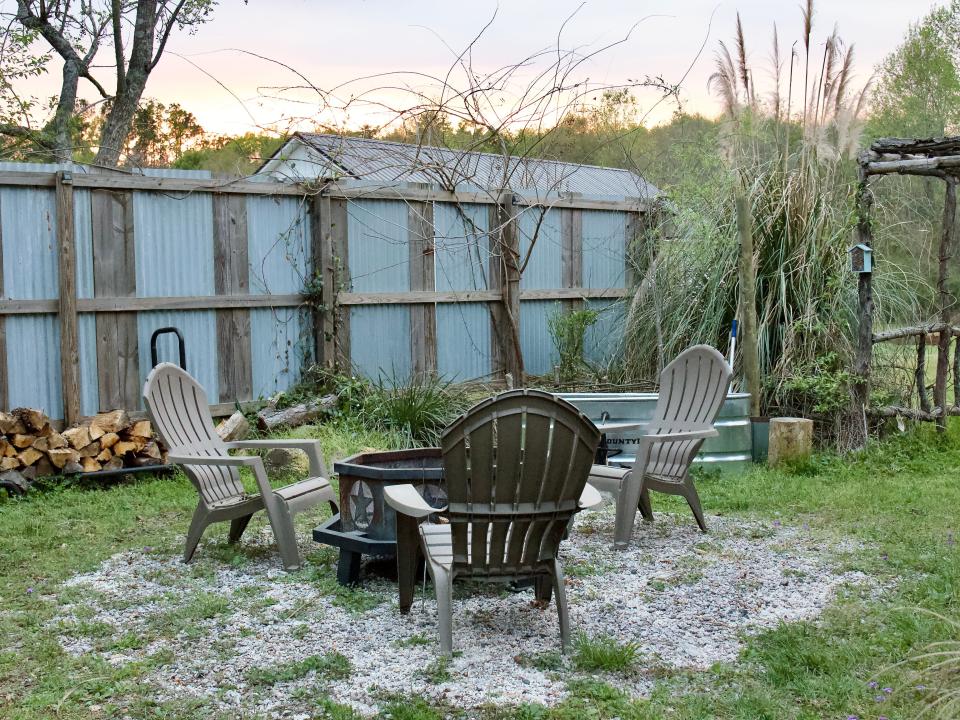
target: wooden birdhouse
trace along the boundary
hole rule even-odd
[[[864,244],[857,244],[847,250],[850,255],[850,263],[851,269],[854,273],[863,274],[868,274],[872,272],[872,248]]]

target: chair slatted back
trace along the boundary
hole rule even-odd
[[[449,507],[446,514],[451,526],[454,573],[460,576],[485,577],[513,577],[547,572],[583,491],[601,435],[594,425],[570,404],[546,392],[534,390],[512,390],[481,402],[445,429],[441,441]]]
[[[661,371],[658,403],[646,432],[657,433],[704,430],[712,427],[725,399],[730,380],[731,370],[725,358],[714,348],[707,345],[697,345],[687,349]],[[683,479],[703,441],[699,440],[652,443],[645,473],[661,477]],[[643,460],[638,452],[638,462]]]
[[[228,455],[225,445],[215,430],[205,391],[195,379],[180,367],[170,363],[160,363],[150,372],[144,386],[143,396],[154,427],[172,454],[191,454],[211,457]],[[208,506],[244,496],[244,490],[236,469],[232,467],[187,465],[183,467]]]

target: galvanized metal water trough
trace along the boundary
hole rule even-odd
[[[695,462],[698,466],[716,468],[724,472],[735,473],[744,471],[751,463],[753,442],[750,415],[750,395],[746,393],[729,393],[715,424],[720,436],[706,441]],[[595,422],[639,422],[646,423],[652,418],[658,397],[656,393],[562,393],[557,395],[570,402]],[[608,463],[626,467],[634,462],[639,444],[639,436],[644,432],[642,427],[636,430],[607,433]]]

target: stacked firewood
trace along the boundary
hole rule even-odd
[[[59,432],[52,427],[49,419],[42,411],[29,408],[18,408],[8,413],[0,411],[0,472],[15,470],[28,479],[53,475],[110,470],[165,463],[165,454],[154,438],[150,420],[132,420],[124,410],[116,410],[99,414],[81,424]]]

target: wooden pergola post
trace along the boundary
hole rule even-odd
[[[863,432],[862,442],[866,444],[868,434],[867,419],[867,410],[869,403],[870,380],[873,339],[873,317],[874,307],[872,291],[872,272],[858,274],[858,298],[859,302],[858,325],[858,338],[854,369],[854,381],[852,390],[853,406],[853,416],[862,420]],[[872,248],[873,242],[871,220],[871,212],[873,199],[869,184],[871,179],[865,169],[862,156],[857,194],[857,243]]]
[[[954,299],[948,288],[948,266],[953,254],[956,211],[956,177],[950,176],[944,178],[946,186],[941,236],[938,257],[938,274],[937,285],[939,320],[943,327],[938,336],[938,357],[934,390],[934,403],[938,411],[937,426],[939,432],[945,431],[948,411],[946,394],[951,334],[951,324]]]

